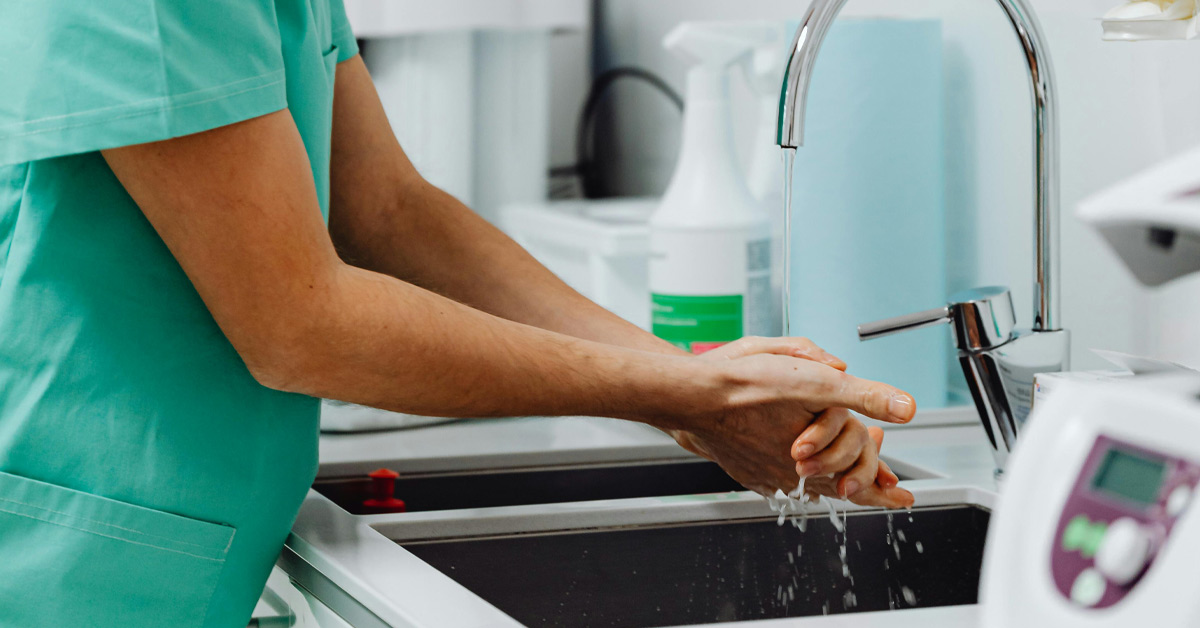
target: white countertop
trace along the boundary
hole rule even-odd
[[[312,490],[303,507],[280,563],[293,578],[312,591],[344,615],[360,615],[355,626],[519,626],[491,605],[403,549],[391,539],[424,537],[430,534],[461,536],[687,520],[704,520],[769,515],[764,499],[749,493],[734,493],[707,500],[650,498],[389,515],[353,516]],[[527,418],[465,422],[420,429],[321,437],[321,477],[354,476],[385,466],[404,473],[685,458],[690,456],[662,433],[642,425],[606,419],[576,418]],[[995,499],[990,448],[972,409],[962,408],[920,414],[911,426],[888,430],[883,453],[900,474],[920,478],[903,483],[917,496],[917,506],[969,502],[991,507]],[[889,627],[976,626],[978,613],[975,605],[739,623],[749,627],[802,626],[852,628],[878,625],[885,620]],[[943,427],[921,427],[930,421]]]
[[[323,434],[320,440],[320,477],[333,477],[365,474],[385,464],[400,472],[431,472],[563,464],[691,457],[667,435],[649,426],[622,420],[588,417],[524,417],[500,419],[473,419],[429,427],[345,434]],[[964,406],[924,411],[911,424],[900,426],[868,421],[885,428],[884,454],[914,440],[903,434],[925,432],[935,427],[970,427],[964,434],[978,433],[982,443],[983,433],[973,409]],[[970,466],[945,460],[952,472],[964,471]],[[918,457],[939,455],[932,451],[917,450]],[[925,437],[916,437],[916,443],[932,442]]]

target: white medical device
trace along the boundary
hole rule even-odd
[[[982,624],[985,628],[1052,626],[1056,628],[1125,628],[1136,625],[1170,628],[1200,625],[1200,509],[1193,498],[1200,480],[1200,374],[1177,374],[1134,377],[1120,383],[1070,383],[1034,411],[1014,456],[988,536],[981,584]],[[1200,269],[1200,152],[1197,148],[1084,201],[1078,215],[1096,228],[1141,282],[1155,286]]]
[[[1139,625],[1169,628],[1200,625],[1200,511],[1193,499],[1200,477],[1200,375],[1178,374],[1137,378],[1111,385],[1070,383],[1032,414],[1026,433],[1013,457],[987,540],[981,587],[983,628],[1048,627],[1126,628]]]

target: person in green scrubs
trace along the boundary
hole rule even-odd
[[[686,355],[605,311],[569,289],[497,230],[420,177],[394,140],[339,0],[76,1],[40,0],[8,4],[0,24],[0,627],[244,627],[317,469],[319,397],[436,416],[597,415],[645,422],[673,434],[682,446],[718,462],[744,485],[765,492],[796,487],[798,476],[813,476],[809,490],[895,508],[912,500],[877,456],[881,433],[867,430],[848,410],[897,423],[912,419],[916,403],[900,390],[844,374],[845,365],[807,340],[747,338],[700,357]]]

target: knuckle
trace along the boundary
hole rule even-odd
[[[874,481],[875,474],[870,472],[869,468],[863,465],[859,465],[846,475],[859,482],[860,486],[865,487],[871,485]]]
[[[829,369],[832,372],[822,371],[815,381],[818,394],[826,398],[842,398],[850,381],[848,376],[843,373]]]
[[[851,417],[848,420],[849,429],[853,431],[860,444],[864,444],[871,440],[869,431],[865,424],[856,418]]]
[[[860,392],[860,400],[862,408],[873,414],[886,414],[887,408],[887,398],[883,391],[879,386],[871,385],[864,385]]]

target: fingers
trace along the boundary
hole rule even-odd
[[[897,486],[899,482],[899,478],[881,458],[878,464],[878,471],[875,480],[876,483],[885,488],[889,488]]]
[[[837,486],[839,497],[847,498],[858,493],[862,489],[875,484],[879,466],[878,453],[873,444],[868,444],[862,450],[856,463],[839,480]]]
[[[883,439],[883,431],[877,427],[867,428],[843,410],[830,410],[819,416],[793,444],[792,457],[798,461],[797,472],[801,477],[810,477],[816,474],[838,469],[841,462],[857,452],[857,460],[853,462],[853,467],[838,477],[835,485],[837,497],[847,498],[873,485],[886,489],[894,488],[900,482],[887,465],[879,460],[878,455]],[[842,451],[838,448],[851,448],[859,442],[858,450]],[[859,434],[843,436],[843,432],[855,432]],[[815,451],[822,453],[814,458]]]
[[[862,379],[843,373],[834,374],[827,371],[831,381],[824,381],[824,385],[816,387],[811,401],[826,408],[841,407],[850,409],[872,418],[891,423],[908,423],[916,413],[916,403],[912,396],[894,387],[878,382]]]
[[[914,505],[915,499],[911,492],[899,487],[884,488],[878,485],[872,485],[850,497],[850,501],[858,505],[890,508],[888,509],[910,508]]]
[[[841,472],[857,462],[866,449],[874,457],[878,455],[867,431],[860,421],[853,420],[847,422],[830,445],[812,456],[797,463],[797,474],[805,478],[816,475]],[[869,477],[873,481],[876,467],[872,466]]]
[[[878,471],[875,480],[877,483],[886,488],[894,487],[899,483],[899,479],[886,463],[881,458],[878,462]],[[868,428],[868,433],[875,444],[877,453],[881,450],[884,434],[883,429],[873,426]]]
[[[722,357],[728,359],[734,359],[757,354],[776,354],[804,359],[824,364],[840,371],[845,371],[847,367],[844,361],[830,354],[807,338],[746,337],[708,353],[715,357]]]
[[[848,501],[862,506],[887,508],[891,509],[910,508],[914,505],[914,497],[909,491],[898,487],[884,487],[876,483],[867,486],[848,498]],[[815,500],[818,495],[823,495],[827,497],[839,497],[835,480],[821,476],[806,481],[806,494]]]
[[[806,459],[829,446],[841,432],[846,423],[853,418],[848,410],[837,408],[826,411],[819,415],[801,434],[793,444],[791,452],[792,458],[798,462]]]

